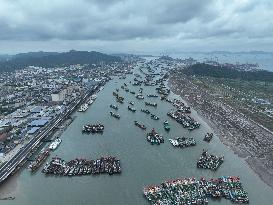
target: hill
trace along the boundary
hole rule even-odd
[[[28,58],[33,57],[40,58],[38,57],[43,57],[48,56],[61,54],[57,52],[49,52],[37,51],[39,52],[35,52],[21,53],[17,54],[13,56],[12,55],[12,59]]]
[[[268,71],[264,70],[244,71],[226,67],[224,66],[216,66],[203,63],[199,63],[190,66],[184,69],[183,72],[184,74],[189,75],[208,76],[210,77],[223,78],[238,79],[250,81],[264,81],[273,82],[273,72]]]
[[[0,72],[11,71],[24,68],[28,66],[37,66],[46,68],[60,66],[65,66],[75,64],[90,64],[103,62],[105,63],[120,62],[122,58],[118,57],[109,55],[93,51],[90,52],[86,51],[76,51],[72,50],[72,51],[62,53],[48,52],[34,52],[28,53],[18,54],[14,56],[9,60],[4,62],[0,62]]]

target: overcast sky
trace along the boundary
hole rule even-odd
[[[47,51],[63,51],[72,49],[81,50],[95,50],[109,53],[118,52],[143,53],[171,53],[185,51],[209,51],[216,50],[239,51],[260,50],[273,51],[273,0],[268,0],[0,0],[0,53],[13,53],[42,50]]]

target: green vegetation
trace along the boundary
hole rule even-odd
[[[107,63],[120,62],[122,58],[118,57],[109,55],[97,52],[91,51],[93,52],[83,51],[69,51],[71,52],[61,53],[41,52],[21,54],[16,55],[8,61],[0,62],[0,72],[13,71],[17,69],[22,69],[28,66],[34,66],[43,67],[50,68],[48,67],[65,66],[79,64],[84,64],[103,63],[101,62]]]
[[[199,63],[188,67],[183,70],[183,74],[190,75],[205,76],[219,78],[239,79],[249,81],[260,81],[273,82],[273,72],[262,70],[248,71],[244,71],[232,68],[230,68],[222,66],[216,66],[203,63]]]

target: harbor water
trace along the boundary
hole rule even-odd
[[[143,187],[152,184],[159,184],[164,181],[181,177],[195,177],[216,178],[223,175],[237,175],[241,177],[241,182],[249,195],[250,203],[254,205],[269,205],[273,203],[273,192],[248,166],[243,160],[237,156],[216,137],[209,144],[203,141],[204,134],[212,131],[193,109],[191,116],[201,124],[200,128],[190,132],[165,114],[173,108],[171,104],[158,98],[147,98],[146,94],[156,94],[155,86],[144,87],[143,93],[145,100],[137,100],[133,94],[120,89],[119,94],[125,98],[124,104],[118,104],[112,94],[115,89],[121,87],[125,81],[128,85],[129,89],[138,92],[139,86],[133,86],[128,82],[133,80],[134,76],[130,75],[124,80],[115,78],[106,84],[103,90],[99,92],[96,100],[85,113],[74,113],[75,119],[61,135],[62,143],[50,156],[47,161],[56,156],[60,157],[67,161],[77,158],[97,159],[103,156],[115,156],[121,160],[122,173],[118,175],[93,175],[69,177],[46,176],[41,172],[42,166],[34,175],[25,168],[6,181],[0,188],[0,193],[9,196],[15,196],[16,200],[1,201],[1,205],[47,205],[51,204],[68,205],[83,205],[87,204],[98,205],[139,205],[150,204],[143,196]],[[209,153],[225,156],[225,161],[217,171],[205,170],[196,168],[196,162],[203,149],[208,149]],[[181,136],[194,137],[197,142],[197,146],[182,149],[173,147],[167,139]],[[81,129],[86,123],[101,123],[105,125],[104,134],[82,134]],[[146,134],[153,128],[165,137],[165,143],[158,145],[152,145],[146,141]],[[115,104],[119,107],[118,111],[111,110],[121,116],[119,120],[110,116],[109,104]],[[140,110],[141,108],[148,109],[154,114],[160,117],[160,120],[154,120]],[[224,199],[220,200],[209,200],[209,204],[233,204],[229,201]],[[127,106],[129,101],[135,101],[136,113],[128,111]],[[144,101],[158,102],[157,108],[144,106]],[[171,129],[168,133],[164,130],[163,123],[165,119],[169,121]],[[134,125],[135,120],[146,125],[146,132]],[[178,97],[171,93],[170,98]]]

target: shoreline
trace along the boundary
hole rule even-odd
[[[0,201],[2,200],[1,198],[12,197],[14,197],[16,194],[18,190],[18,186],[17,182],[18,178],[26,166],[27,163],[24,163],[24,164],[16,173],[11,176],[5,181],[1,184],[0,188]],[[78,116],[73,116],[74,113],[72,113],[70,117],[62,122],[62,123],[58,128],[49,138],[52,139],[57,138],[55,137],[60,137],[63,133],[68,127],[77,117]],[[37,148],[38,149],[40,149],[48,145],[42,145]],[[5,190],[8,189],[8,191]]]
[[[246,150],[240,149],[240,147],[236,146],[236,142],[232,142],[232,140],[229,140],[227,134],[233,135],[231,134],[233,133],[227,133],[227,130],[224,130],[224,129],[219,121],[213,120],[209,113],[204,112],[202,109],[200,109],[191,102],[187,98],[183,97],[186,96],[182,94],[182,89],[176,88],[174,87],[175,85],[174,81],[169,78],[167,83],[169,87],[173,93],[179,96],[190,106],[196,111],[199,116],[213,131],[222,143],[230,149],[236,155],[244,160],[252,171],[266,184],[273,190],[273,173],[262,164],[266,163],[266,159],[267,161],[266,155],[264,158],[265,162],[263,163],[261,158]],[[260,125],[255,122],[261,129],[263,128]],[[268,133],[272,133],[271,131]]]

